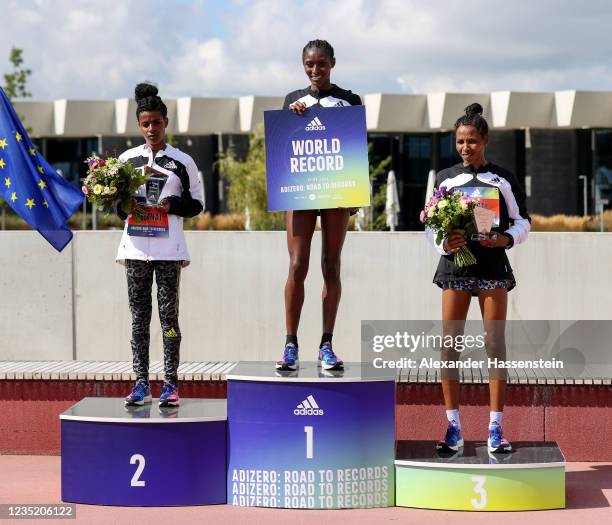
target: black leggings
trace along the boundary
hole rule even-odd
[[[128,289],[129,304],[132,316],[132,338],[131,343],[133,358],[133,366],[138,382],[148,382],[149,366],[150,325],[152,313],[152,286],[154,273],[157,286],[157,295],[159,314],[163,335],[165,380],[176,385],[178,381],[177,373],[179,362],[181,335],[178,322],[179,308],[179,289],[181,266],[181,261],[145,261],[129,259],[125,261]]]

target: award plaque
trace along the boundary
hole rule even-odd
[[[477,241],[484,240],[496,240],[497,236],[497,232],[491,232],[491,228],[495,219],[495,212],[482,206],[479,206],[474,209],[474,219],[478,233],[476,233],[471,236],[471,240]]]

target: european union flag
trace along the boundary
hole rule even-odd
[[[81,205],[84,197],[82,192],[61,177],[34,147],[4,91],[0,88],[0,195],[11,207],[19,215],[43,236],[56,250],[61,251],[70,241],[73,235],[66,222]]]

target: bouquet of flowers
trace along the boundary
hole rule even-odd
[[[120,207],[126,214],[135,213],[138,219],[138,209],[134,210],[132,205],[133,195],[141,185],[145,183],[148,178],[144,171],[134,168],[130,163],[111,157],[105,160],[94,155],[87,159],[88,169],[87,177],[83,181],[82,190],[89,202],[107,214],[114,211],[116,207]]]
[[[468,197],[463,193],[441,186],[439,190],[435,190],[434,194],[420,214],[420,222],[436,233],[436,243],[440,244],[444,239],[455,233],[460,233],[468,238],[470,234],[476,232],[473,210],[479,205],[478,199]],[[460,267],[476,264],[476,258],[465,244],[454,255],[454,262]]]

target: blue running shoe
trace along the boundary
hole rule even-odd
[[[489,427],[488,451],[494,453],[503,453],[512,451],[512,447],[508,440],[503,437],[503,431],[501,426],[497,422],[493,422]]]
[[[138,382],[134,387],[130,395],[125,398],[125,405],[132,406],[141,406],[152,401],[152,398],[149,383]]]
[[[323,370],[342,370],[344,365],[342,360],[336,356],[332,348],[331,343],[325,342],[319,349],[319,354],[318,358],[319,362],[319,366],[321,366]]]
[[[163,386],[161,396],[160,394],[159,403],[159,407],[174,407],[179,406],[179,399],[177,386],[171,383],[166,382]]]
[[[296,370],[299,368],[298,349],[293,343],[289,343],[285,346],[282,358],[275,363],[276,369],[281,370]]]
[[[455,452],[459,450],[459,448],[464,446],[464,442],[463,440],[461,431],[458,425],[453,421],[448,423],[448,425],[444,440],[438,441],[436,448],[439,451],[451,451]]]

